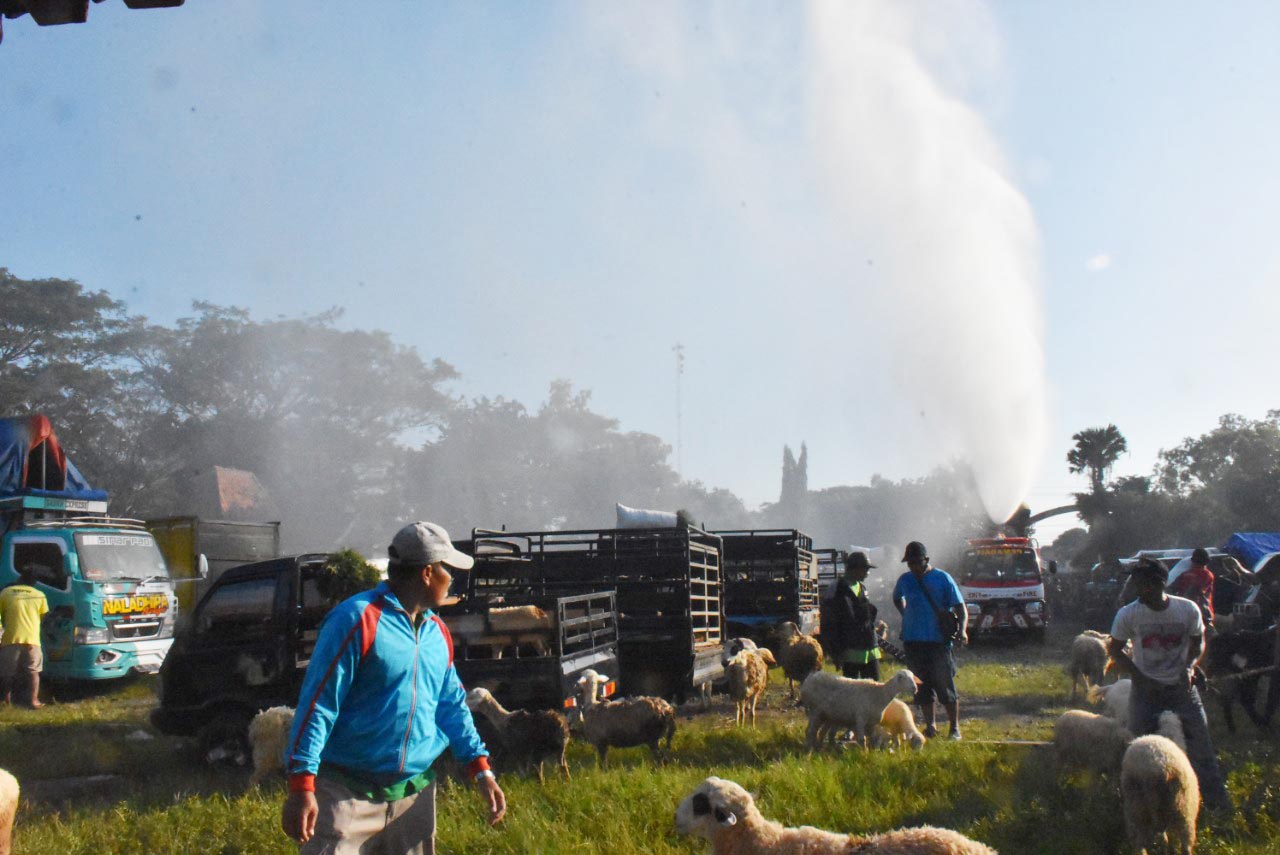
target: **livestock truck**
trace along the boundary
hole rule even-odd
[[[312,553],[247,564],[230,569],[212,583],[178,633],[174,647],[161,672],[159,705],[150,720],[164,734],[197,738],[204,759],[242,765],[248,760],[247,726],[257,711],[277,705],[294,706],[322,624],[334,603],[324,595],[321,577],[329,555]],[[614,677],[617,672],[616,616],[611,591],[590,594],[518,601],[542,616],[530,624],[491,626],[486,603],[463,596],[458,604],[439,609],[454,639],[454,663],[465,687],[488,687],[505,706],[556,708],[571,706],[577,678],[588,666]]]
[[[962,555],[957,579],[968,614],[969,634],[971,638],[1000,635],[1024,637],[1043,642],[1049,622],[1043,572],[1056,572],[1056,563],[1051,562],[1047,568],[1043,565],[1037,540],[1025,537],[970,538]]]
[[[748,637],[762,645],[767,645],[769,636],[778,625],[788,621],[796,624],[804,635],[818,635],[821,626],[818,563],[809,537],[801,531],[791,530],[742,530],[713,532],[722,538],[723,591],[726,637]]]
[[[623,694],[661,695],[680,701],[705,690],[722,674],[723,635],[721,537],[692,526],[669,527],[532,532],[514,532],[474,529],[471,540],[477,560],[468,583],[473,593],[493,584],[507,596],[557,597],[611,590],[616,592],[619,674]]]
[[[0,586],[16,583],[26,570],[48,601],[49,611],[40,627],[45,674],[52,678],[95,680],[118,678],[133,672],[156,672],[171,647],[177,613],[173,586],[164,560],[153,537],[140,521],[108,517],[108,493],[91,487],[63,450],[47,418],[38,415],[0,420],[0,526],[4,531],[0,550]]]

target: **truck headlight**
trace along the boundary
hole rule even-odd
[[[976,603],[966,603],[966,609],[970,618],[976,618],[982,614],[982,609],[980,605]]]
[[[75,627],[74,632],[74,642],[80,644],[102,644],[110,641],[110,636],[109,629],[104,627]]]
[[[1039,601],[1034,601],[1025,604],[1024,611],[1027,614],[1040,614],[1043,610],[1043,603]]]

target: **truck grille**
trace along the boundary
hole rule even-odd
[[[111,633],[113,640],[133,640],[156,637],[159,633],[162,621],[158,620],[150,620],[146,621],[118,622],[111,626]]]

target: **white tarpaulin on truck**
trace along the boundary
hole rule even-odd
[[[673,512],[645,509],[632,508],[616,502],[617,525],[618,529],[635,528],[674,528],[677,524],[677,514]]]

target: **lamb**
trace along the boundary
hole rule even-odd
[[[1078,710],[1069,710],[1060,716],[1055,726],[1053,742],[1055,757],[1060,770],[1081,769],[1109,773],[1119,769],[1123,755],[1133,736],[1124,724],[1109,717]]]
[[[1075,700],[1079,681],[1084,681],[1085,692],[1089,691],[1090,685],[1097,686],[1101,684],[1108,657],[1107,646],[1109,637],[1091,630],[1086,630],[1075,637],[1071,645],[1069,662],[1065,670],[1072,679],[1071,700]]]
[[[1124,678],[1108,686],[1094,686],[1089,689],[1087,697],[1090,703],[1103,703],[1103,714],[1123,724],[1128,724],[1130,701],[1132,690],[1132,681],[1128,678]]]
[[[917,728],[910,708],[901,699],[893,698],[885,708],[880,721],[880,727],[884,732],[887,743],[900,748],[908,742],[914,750],[919,750],[925,744],[926,738]]]
[[[546,759],[556,759],[566,781],[572,780],[566,759],[566,750],[570,737],[568,722],[563,715],[553,710],[522,710],[508,711],[485,688],[473,688],[466,693],[466,702],[468,709],[485,717],[496,730],[505,748],[518,763],[536,764],[539,784],[545,783],[543,765]]]
[[[825,736],[834,739],[835,730],[840,727],[853,729],[855,743],[864,747],[874,725],[878,724],[890,701],[900,694],[915,694],[919,682],[910,670],[903,669],[883,683],[865,679],[850,679],[819,670],[806,678],[801,688],[801,700],[810,718],[805,742],[810,751],[816,748]]]
[[[763,817],[748,792],[736,783],[716,777],[709,777],[681,802],[675,814],[676,829],[682,834],[699,837],[709,841],[711,855],[891,855],[997,855],[994,849],[951,830],[928,827],[902,829],[868,837],[835,833],[808,826],[789,828]]]
[[[735,702],[735,725],[740,726],[745,723],[748,711],[750,712],[751,726],[755,726],[757,702],[764,694],[768,679],[768,666],[776,663],[769,649],[761,648],[754,650],[743,649],[729,661],[727,669],[728,674],[729,694]]]
[[[821,670],[823,666],[823,655],[821,646],[816,639],[802,634],[795,622],[787,621],[778,626],[776,633],[781,643],[777,659],[788,681],[790,699],[795,700],[795,683],[804,681],[809,674]]]
[[[667,701],[656,697],[633,697],[614,701],[598,699],[599,687],[608,682],[609,678],[588,668],[579,678],[580,712],[584,738],[597,749],[600,768],[607,766],[607,752],[610,747],[629,747],[648,745],[654,758],[658,758],[659,742],[665,737],[667,750],[670,750],[676,727],[675,710]]]
[[[1124,753],[1121,768],[1121,788],[1126,826],[1131,844],[1140,855],[1145,855],[1148,846],[1157,841],[1168,842],[1171,836],[1179,843],[1181,854],[1188,855],[1194,851],[1196,836],[1196,822],[1200,801],[1198,780],[1184,751],[1169,738],[1157,734],[1136,738]]]
[[[0,855],[9,855],[12,851],[12,833],[20,792],[19,784],[15,777],[7,771],[0,769]]]
[[[276,706],[261,711],[254,716],[248,727],[248,736],[252,754],[253,770],[248,783],[250,789],[261,784],[271,773],[284,773],[283,760],[294,718],[294,709],[287,706]]]

